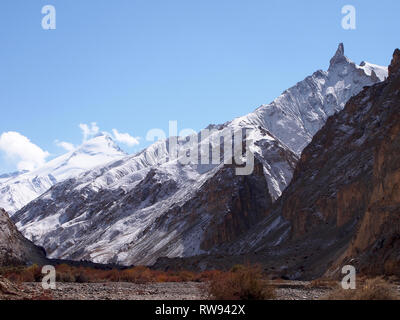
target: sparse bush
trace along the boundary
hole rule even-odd
[[[75,276],[70,272],[57,272],[56,275],[56,280],[59,282],[64,282],[71,283],[76,281]]]
[[[114,269],[113,269],[109,271],[104,275],[104,280],[107,280],[113,282],[120,282],[121,280],[121,271]]]
[[[316,279],[311,281],[308,285],[309,288],[333,288],[337,287],[338,283],[339,282],[331,279],[319,278],[321,279]]]
[[[121,273],[121,278],[120,276],[121,281],[140,283],[152,282],[154,279],[151,272],[148,268],[144,267],[135,267],[130,269],[124,270]]]
[[[359,283],[355,290],[344,290],[343,288],[339,287],[334,290],[327,296],[323,299],[332,300],[399,300],[399,294],[396,289],[394,285],[386,281],[382,278],[378,277],[379,278],[369,279],[362,283]]]
[[[245,266],[238,264],[234,265],[231,269],[231,273],[232,272],[244,271],[245,270]]]
[[[207,270],[209,271],[204,271],[198,275],[198,281],[202,282],[211,281],[218,277],[222,272],[218,270]]]
[[[121,270],[117,269],[99,269],[88,267],[77,267],[64,264],[56,265],[56,280],[59,282],[71,283],[104,282],[132,282],[137,283],[160,282],[208,282],[214,279],[224,272],[215,270],[198,273],[183,270],[179,271],[167,271],[153,270],[144,266],[139,266]],[[0,268],[0,275],[14,282],[30,282],[41,281],[43,276],[41,273],[41,267],[35,265],[28,267],[12,267]],[[238,267],[233,270],[243,268]]]
[[[209,292],[210,298],[220,300],[260,300],[273,299],[275,296],[274,289],[263,280],[261,269],[256,266],[241,267],[237,267],[232,271],[218,274],[211,281],[209,287]]]
[[[88,276],[83,272],[81,272],[75,276],[75,282],[80,283],[86,283],[90,282],[90,280]]]
[[[179,282],[187,282],[194,281],[196,279],[196,275],[194,273],[187,271],[180,271],[177,276],[178,276],[179,280]]]

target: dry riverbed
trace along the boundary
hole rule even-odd
[[[109,282],[107,283],[57,283],[57,289],[44,292],[41,287],[41,283],[24,283],[17,286],[8,294],[0,295],[0,299],[41,299],[64,300],[202,300],[207,299],[206,284],[194,282],[160,283],[137,284],[133,283],[115,282]],[[292,281],[275,283],[277,299],[282,300],[313,300],[321,298],[329,292],[330,288],[316,287],[311,287],[308,282]]]

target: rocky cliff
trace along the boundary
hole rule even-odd
[[[16,228],[5,211],[0,208],[0,266],[27,265],[34,263],[42,263],[46,261],[44,249],[38,247],[24,237]]]
[[[213,255],[203,256],[191,259],[159,260],[156,266],[162,268],[167,265],[185,268],[226,268],[236,263],[261,262],[268,273],[293,279],[311,279],[325,275],[334,276],[340,274],[342,266],[349,264],[354,265],[359,273],[374,275],[400,275],[400,71],[400,51],[396,50],[389,70],[391,75],[383,82],[366,88],[347,103],[344,110],[329,118],[326,124],[314,137],[311,143],[305,148],[297,165],[291,182],[278,201],[265,212],[265,218],[232,245],[215,247]]]
[[[284,270],[292,277],[309,277],[337,273],[344,264],[354,264],[359,272],[371,274],[400,274],[400,83],[400,51],[396,49],[389,70],[389,77],[386,81],[366,88],[359,94],[349,100],[343,111],[329,118],[326,124],[314,137],[309,146],[305,148],[298,163],[291,183],[285,191],[272,212],[287,223],[288,239],[274,248],[271,238],[262,238],[253,249],[264,250],[275,254],[277,263],[285,266]],[[263,228],[268,228],[269,222],[264,222]]]

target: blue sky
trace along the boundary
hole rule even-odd
[[[100,130],[110,132],[114,129],[141,138],[139,145],[121,147],[132,153],[146,146],[145,135],[152,128],[168,129],[168,120],[178,120],[179,129],[188,128],[199,130],[211,123],[222,123],[252,111],[261,104],[270,102],[283,91],[318,69],[326,69],[339,42],[344,42],[346,55],[358,64],[363,60],[387,66],[394,48],[399,47],[399,23],[400,2],[396,0],[354,0],[338,1],[254,0],[250,1],[236,0],[84,0],[2,0],[0,4],[0,104],[1,110],[0,133],[15,131],[26,137],[52,157],[66,152],[54,142],[64,141],[77,145],[82,142],[82,133],[78,125],[96,122]],[[344,30],[341,26],[341,8],[348,3],[354,5],[357,11],[357,30]],[[42,30],[42,7],[49,4],[56,7],[57,30]],[[0,173],[16,170],[18,159],[8,157],[0,150]]]

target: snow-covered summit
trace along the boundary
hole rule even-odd
[[[0,180],[0,206],[9,212],[10,215],[46,191],[56,183],[69,178],[75,177],[86,171],[115,160],[121,159],[127,155],[119,147],[108,134],[100,134],[84,142],[75,149],[48,162],[41,167],[33,171],[28,172],[26,171],[3,176]]]
[[[364,61],[362,61],[358,67],[364,70],[364,71],[367,75],[371,76],[373,71],[380,81],[384,81],[388,76],[388,67],[385,67],[374,64]]]
[[[310,143],[313,136],[325,123],[328,117],[343,109],[346,102],[353,96],[359,93],[365,87],[384,80],[388,74],[388,68],[368,63],[363,63],[359,66],[344,55],[344,45],[341,43],[330,61],[329,69],[325,71],[319,70],[285,91],[271,103],[260,107],[254,112],[233,121],[235,125],[258,125],[265,128],[299,156],[303,149]]]

